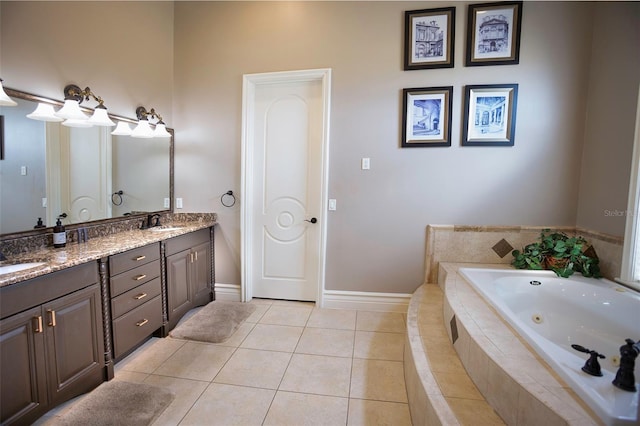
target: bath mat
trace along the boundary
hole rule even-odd
[[[235,331],[256,309],[254,305],[238,302],[213,301],[207,305],[182,324],[180,324],[168,334],[172,337],[182,339],[213,343],[221,343],[228,339]]]
[[[68,426],[81,425],[104,426],[147,426],[157,419],[174,398],[174,394],[167,389],[140,383],[132,383],[121,381],[112,381],[103,383],[91,392],[84,396],[54,419],[51,424]]]

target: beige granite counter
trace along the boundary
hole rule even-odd
[[[206,220],[204,221],[175,221],[164,223],[161,227],[142,230],[138,229],[125,231],[90,239],[84,243],[72,243],[63,248],[55,248],[51,247],[11,256],[5,261],[0,262],[0,266],[36,262],[43,262],[44,265],[12,273],[0,274],[0,287],[6,286],[80,264],[92,261],[152,243],[164,240],[198,230],[216,225],[216,220]],[[173,230],[157,231],[164,228],[178,228]]]

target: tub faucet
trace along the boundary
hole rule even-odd
[[[626,344],[620,347],[620,366],[612,383],[612,384],[620,389],[631,392],[636,392],[634,372],[635,364],[635,360],[640,353],[640,341],[634,343],[633,339],[625,339]]]
[[[598,361],[598,358],[603,359],[606,357],[593,350],[588,349],[580,345],[572,344],[571,347],[577,351],[590,354],[589,359],[585,363],[581,370],[586,373],[595,376],[603,376],[601,371],[601,367]]]

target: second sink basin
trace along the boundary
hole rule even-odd
[[[0,266],[0,275],[15,273],[24,270],[34,268],[45,265],[45,262],[28,262],[30,263],[25,263],[10,265]]]

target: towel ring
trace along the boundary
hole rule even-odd
[[[236,198],[234,194],[233,195],[233,191],[229,190],[221,196],[221,204],[226,207],[230,207],[234,206],[236,202]],[[231,201],[227,200],[226,201],[225,203],[225,197],[231,197]]]
[[[111,200],[114,205],[118,206],[122,204],[123,202],[123,197],[122,199],[123,192],[124,191],[120,190],[111,195]]]

